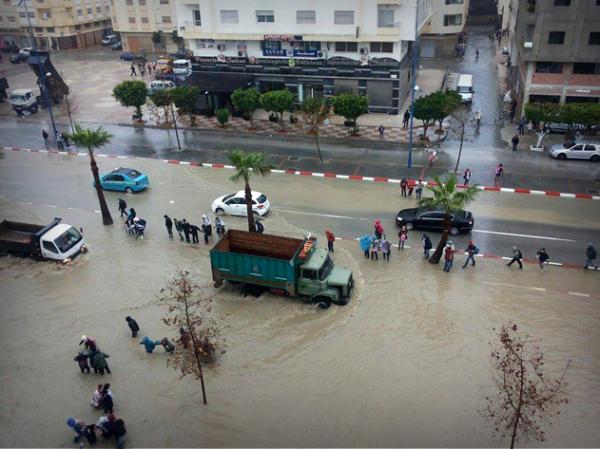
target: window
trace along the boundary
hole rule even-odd
[[[583,149],[583,145],[576,145],[569,149],[571,150],[568,151],[582,151]]]
[[[27,16],[25,13],[25,12],[20,11],[19,13],[19,17],[24,18],[28,17]]]
[[[86,23],[84,24],[85,28],[90,28],[91,26],[91,24],[90,23]]]
[[[570,6],[571,0],[554,0],[554,6]]]
[[[589,40],[588,43],[590,45],[600,45],[600,32],[591,32],[589,36]]]
[[[239,22],[238,15],[238,11],[236,10],[220,10],[220,19],[221,23],[226,24],[236,24]]]
[[[131,6],[133,5],[133,0],[126,0],[126,5]]]
[[[0,17],[0,22],[4,21],[3,20],[3,18],[1,15]]]
[[[51,10],[47,9],[49,10],[40,10],[40,13],[43,19],[47,19],[52,17],[51,12]]]
[[[265,50],[274,50],[278,51],[281,50],[281,41],[275,41],[265,40],[267,41],[262,41],[262,49]]]
[[[600,64],[590,63],[574,63],[573,68],[573,74],[600,74]]]
[[[101,7],[99,6],[97,8],[96,6],[96,11],[99,15],[101,12]]]
[[[93,11],[92,8],[87,8],[87,14],[92,14]]]
[[[274,11],[272,10],[257,10],[256,13],[256,21],[259,23],[273,23],[274,21]]]
[[[372,52],[393,53],[393,43],[391,42],[371,42],[370,45],[370,52]]]
[[[535,72],[538,73],[562,73],[563,69],[563,65],[562,63],[552,62],[537,62],[536,65]]]
[[[7,21],[10,22],[16,22],[16,18],[13,16],[7,16]]]
[[[28,16],[31,18],[35,18],[35,13],[30,11],[28,12]]]
[[[463,4],[464,0],[445,0],[445,4],[447,5],[456,4]]]
[[[146,0],[139,0],[139,5],[141,6],[145,6],[146,4]]]
[[[128,17],[128,22],[132,24],[135,23],[136,23],[136,21],[135,17]]]
[[[300,41],[302,42],[297,42],[295,47],[294,48],[300,51],[306,51],[304,52],[315,51],[320,51],[321,49],[321,42],[319,41],[315,42],[311,41]]]
[[[142,24],[146,24],[149,23],[148,17],[141,17],[141,22]]]
[[[458,26],[462,24],[462,14],[456,14],[452,15],[444,15],[444,26]]]
[[[47,32],[52,33],[56,32],[55,31],[55,28],[53,27],[48,27],[46,28]]]
[[[297,24],[316,24],[316,11],[314,10],[299,10],[297,11],[296,12],[296,18]]]
[[[304,269],[303,272],[303,278],[307,279],[316,280],[317,278],[316,272],[317,271]]]
[[[169,0],[160,0],[160,4],[169,4]]]
[[[548,44],[555,45],[560,45],[564,44],[565,32],[559,31],[550,31],[549,34],[548,40]]]
[[[77,25],[74,27],[76,28],[74,29],[78,31],[81,30],[81,25]]]
[[[201,16],[200,11],[199,9],[195,9],[194,11],[193,9],[193,15],[194,25],[197,26],[201,26]]]
[[[584,151],[595,151],[596,149],[595,145],[587,144],[586,146],[585,144]]]
[[[35,30],[38,34],[39,33],[43,32],[43,28],[39,27],[36,27]]]
[[[83,16],[83,11],[80,9],[78,9],[77,12],[77,16],[79,17]]]
[[[378,27],[382,28],[386,27],[394,28],[394,10],[392,7],[385,5],[378,5]]]
[[[336,52],[357,52],[358,50],[358,46],[357,42],[336,42],[335,44],[335,48]]]
[[[53,243],[49,241],[43,241],[43,248],[47,250],[54,253],[58,253],[58,251]]]
[[[162,18],[162,23],[171,23],[171,17],[169,16],[164,16],[160,17]]]
[[[353,25],[354,23],[354,11],[352,10],[338,10],[334,11],[334,24],[341,25]]]

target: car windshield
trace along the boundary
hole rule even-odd
[[[11,95],[11,101],[17,102],[26,100],[25,99],[25,96],[21,95]]]
[[[258,203],[260,203],[261,204],[266,202],[267,200],[266,196],[263,194],[261,194],[257,199]]]
[[[82,235],[74,228],[72,227],[65,232],[54,240],[55,245],[56,245],[61,253],[65,253],[82,240]]]
[[[470,93],[471,89],[470,87],[466,86],[459,86],[457,89],[458,92],[461,93]]]
[[[229,194],[222,198],[222,201],[226,201],[233,197],[235,195],[233,194]]]
[[[333,263],[329,256],[328,255],[323,265],[319,271],[318,276],[319,274],[319,280],[323,281],[324,280],[328,277],[330,273],[333,268]]]
[[[176,68],[187,68],[187,63],[175,63],[174,66]]]

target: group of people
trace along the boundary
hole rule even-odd
[[[128,235],[135,237],[137,239],[143,239],[145,230],[147,225],[147,221],[142,218],[137,216],[135,209],[132,206],[127,213],[127,205],[125,201],[120,197],[118,201],[118,206],[120,213],[121,217],[125,216],[126,220],[124,224],[125,229]]]
[[[414,190],[417,201],[421,198],[424,186],[420,178],[416,183],[414,181],[410,181],[405,177],[403,177],[400,182],[401,196],[405,198],[411,197]]]
[[[204,237],[204,242],[207,246],[212,238],[213,226],[211,218],[207,214],[202,215],[202,222],[200,227],[192,223],[189,223],[186,218],[179,220],[176,218],[171,219],[168,215],[164,214],[164,221],[167,232],[170,239],[173,239],[173,228],[174,228],[182,242],[185,241],[187,243],[195,244],[199,243],[199,235],[201,231]],[[219,239],[224,235],[226,230],[224,221],[219,217],[215,217],[214,227]]]
[[[59,150],[69,149],[70,143],[69,137],[67,133],[62,133],[56,129],[56,134],[55,138],[57,146]],[[49,146],[49,135],[46,129],[42,129],[42,135],[44,142],[45,147],[48,148]]]
[[[139,344],[144,345],[146,353],[153,353],[154,349],[158,346],[162,345],[166,352],[170,354],[174,352],[175,347],[171,341],[166,337],[164,337],[160,340],[151,340],[148,336],[144,336],[141,340]],[[132,338],[136,338],[140,329],[139,325],[135,319],[128,315],[125,319],[131,332]]]
[[[146,64],[141,62],[137,64],[138,71],[139,69],[141,77],[145,76],[146,69],[148,72],[149,76],[152,76],[152,73],[153,69],[156,73],[156,62]],[[134,77],[137,76],[136,66],[133,62],[130,67],[130,77]]]
[[[114,413],[110,411],[99,418],[96,424],[86,424],[83,419],[69,417],[66,422],[68,426],[75,432],[74,443],[82,443],[82,439],[86,440],[90,446],[95,445],[100,437],[105,440],[115,439],[117,449],[123,449],[125,446],[125,436],[127,432],[124,420],[116,417]],[[107,385],[109,388],[108,392],[101,393],[103,398],[111,398],[112,403],[112,393],[110,390],[110,385],[105,384],[97,386],[102,389]],[[96,407],[92,401],[92,405],[96,408],[102,408],[102,406]],[[94,398],[98,391],[97,389],[94,394]]]
[[[81,373],[90,373],[92,367],[96,374],[104,375],[104,372],[111,373],[108,363],[106,359],[109,358],[109,355],[100,350],[95,341],[83,334],[79,346],[83,345],[84,347],[83,351],[79,351],[77,355],[74,357],[74,361],[78,363]]]

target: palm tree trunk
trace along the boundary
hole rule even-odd
[[[96,190],[100,206],[102,216],[103,224],[106,225],[113,225],[113,220],[105,200],[104,193],[101,186],[98,168],[93,154],[90,150],[89,154],[90,156],[90,164]]]
[[[248,225],[249,232],[254,232],[256,231],[255,227],[253,210],[252,209],[252,198],[251,189],[248,181],[246,179],[245,186],[245,196],[247,213]]]
[[[281,131],[283,131],[285,130],[284,117],[284,111],[280,113],[279,119],[280,123],[280,127]]]
[[[323,159],[319,143],[319,134],[318,130],[315,130],[315,141],[318,154],[320,161],[323,162]]]
[[[433,264],[438,264],[440,260],[443,253],[444,248],[446,245],[451,227],[451,218],[449,214],[446,214],[444,218],[444,230],[441,238],[439,242],[433,255],[429,258],[429,262]]]

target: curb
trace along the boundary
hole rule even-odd
[[[273,169],[271,173],[302,176],[326,178],[368,182],[378,182],[385,183],[400,184],[400,179],[384,177],[372,177],[360,175],[353,175],[339,174],[327,172],[322,173],[316,172],[287,169],[289,170]],[[600,200],[600,196],[584,193],[572,193],[553,191],[526,189],[528,188],[509,188],[494,186],[482,186],[476,185],[477,190],[496,192],[521,194],[540,195],[553,197],[596,200]],[[95,154],[96,158],[125,159],[151,159],[174,165],[185,165],[208,168],[235,169],[232,165],[217,163],[205,163],[190,161],[181,161],[173,159],[162,159],[142,158],[134,156],[99,154]],[[59,154],[69,156],[88,156],[88,153],[78,152],[67,152],[54,149],[47,150],[43,149],[34,149],[0,146],[0,149],[12,151],[17,151],[50,154]],[[431,186],[436,185],[436,182],[426,181],[421,181],[424,186],[430,185]],[[409,185],[415,185],[417,180],[409,179]],[[456,187],[464,189],[466,186],[460,184]]]

